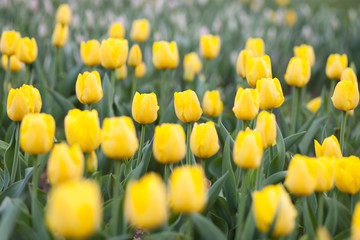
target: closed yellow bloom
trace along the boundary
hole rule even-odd
[[[246,62],[249,55],[249,51],[245,50],[241,50],[239,54],[237,59],[236,68],[237,74],[243,78],[247,77],[246,76]]]
[[[91,180],[81,180],[79,181],[69,181],[54,188],[50,191],[46,208],[45,219],[46,224],[50,231],[56,235],[59,235],[65,238],[84,239],[89,237],[98,230],[102,221],[102,201],[100,188],[96,182]]]
[[[202,63],[199,57],[196,52],[192,52],[185,55],[183,63],[183,67],[185,71],[190,71],[194,74],[198,74],[201,71],[202,67]]]
[[[325,226],[321,226],[316,229],[316,239],[321,240],[330,240],[332,239],[330,234],[328,230]]]
[[[313,99],[308,102],[306,106],[308,110],[312,112],[313,113],[314,113],[318,110],[320,106],[322,101],[321,97],[317,97]]]
[[[86,42],[82,41],[81,43],[80,52],[83,63],[89,66],[95,66],[100,64],[100,44],[97,40],[93,39]]]
[[[288,9],[287,11],[286,9],[285,16],[285,20],[288,26],[292,27],[293,26],[297,23],[297,15],[296,11],[292,9]]]
[[[150,24],[148,20],[146,19],[139,19],[133,21],[131,30],[130,35],[131,40],[139,42],[143,42],[147,40],[149,38],[150,32]]]
[[[355,73],[352,68],[347,67],[347,68],[344,69],[341,75],[340,81],[341,80],[349,80],[355,83],[358,83],[357,77]]]
[[[257,89],[259,93],[260,105],[260,109],[271,109],[279,107],[283,104],[284,100],[284,96],[282,90],[282,88],[280,82],[277,78],[262,78],[264,79],[259,79],[256,84],[256,89]]]
[[[91,173],[93,173],[97,171],[98,167],[98,159],[95,151],[91,151],[89,155],[86,163],[87,165],[86,167],[88,172]]]
[[[100,145],[101,141],[101,131],[99,123],[98,113],[95,109],[91,111],[86,110],[82,111],[78,109],[72,109],[67,114],[64,121],[65,133],[67,141],[70,145],[79,144],[83,152],[90,152],[96,149]]]
[[[346,114],[349,116],[353,116],[354,114],[354,110],[349,110],[351,111],[347,111]]]
[[[158,42],[154,42],[153,47],[153,56],[152,60],[154,65],[157,69],[171,69],[177,67],[179,60],[179,55],[177,45],[175,41],[170,42],[170,43],[165,41],[162,41]]]
[[[179,167],[175,168],[171,175],[169,179],[169,204],[174,211],[178,213],[184,213],[201,212],[205,208],[207,201],[207,188],[205,182],[205,176],[203,170],[200,166],[192,166],[186,165]]]
[[[156,120],[158,115],[157,113],[159,109],[158,103],[157,101],[157,97],[155,93],[145,94],[140,94],[136,91],[132,104],[132,115],[135,121],[139,123],[140,124],[148,124],[152,123]]]
[[[38,113],[41,111],[42,103],[41,97],[39,91],[31,85],[27,85],[23,84],[22,87],[15,89],[11,89],[8,96],[7,103],[7,113],[10,119],[14,121],[22,121],[25,115],[29,113]]]
[[[265,55],[261,57],[248,57],[246,61],[246,75],[247,81],[251,87],[255,87],[258,80],[262,78],[272,78],[271,61],[269,55]]]
[[[205,35],[201,36],[200,41],[200,54],[203,58],[208,59],[212,59],[218,56],[221,46],[221,41],[219,36],[215,35],[207,34],[209,35]]]
[[[327,157],[340,158],[343,156],[342,155],[339,143],[337,138],[333,135],[332,135],[329,137],[325,138],[322,145],[316,140],[314,140],[315,149],[316,157]]]
[[[15,55],[11,55],[10,58],[10,71],[13,72],[17,72],[21,70],[23,68],[24,64],[18,60],[17,56]],[[1,62],[4,69],[7,70],[8,64],[8,56],[6,55],[2,55]]]
[[[313,47],[310,45],[303,44],[299,46],[295,46],[293,50],[296,57],[304,58],[308,59],[309,63],[310,63],[311,67],[314,66],[315,62],[315,55]]]
[[[49,181],[52,186],[56,186],[68,181],[73,180],[79,180],[82,178],[84,169],[84,156],[79,145],[75,144],[70,147],[65,143],[56,144],[52,150],[48,160],[47,171]]]
[[[281,184],[276,185],[269,185],[264,188],[260,191],[256,191],[252,193],[253,203],[253,212],[257,228],[263,232],[267,232],[270,228],[271,225],[276,217],[276,222],[274,228],[272,236],[277,237],[284,236],[290,234],[294,229],[296,221],[297,212],[295,206],[292,204],[290,196],[288,194]]]
[[[58,8],[56,12],[56,17],[55,15],[56,23],[59,23],[63,25],[69,25],[69,24],[71,21],[72,16],[72,12],[68,4],[61,4]]]
[[[127,73],[128,75],[127,69],[127,65],[125,64],[120,67],[115,70],[116,77],[118,80],[123,80],[127,78]]]
[[[265,149],[266,148],[273,145],[276,138],[277,132],[275,115],[271,113],[271,114],[266,111],[262,111],[258,116],[257,118],[256,127],[255,131],[259,132],[262,137]]]
[[[316,184],[315,191],[320,192],[326,192],[332,189],[335,183],[335,160],[334,158],[326,157],[320,157],[315,160],[315,166],[317,170],[317,175],[316,173],[317,179]]]
[[[354,156],[349,156],[351,157],[345,157],[338,159],[336,159],[335,168],[335,183],[337,188],[344,193],[355,194],[360,190],[360,171],[359,173],[360,165],[360,160],[358,157]]]
[[[35,61],[37,57],[38,53],[38,49],[37,44],[34,38],[30,39],[27,37],[26,37],[18,40],[16,52],[16,54],[19,60],[22,62],[29,64]]]
[[[314,162],[315,159],[297,154],[291,160],[288,168],[288,172],[285,179],[285,183],[284,183],[288,190],[294,194],[301,196],[306,196],[312,194],[315,190],[317,183],[317,168]]]
[[[356,108],[359,102],[359,93],[358,84],[353,82],[349,80],[343,80],[339,82],[338,82],[336,86],[332,97],[331,98],[333,104],[335,108],[336,108],[343,111],[347,111],[352,110]]]
[[[206,122],[208,123],[203,123],[199,124],[195,123],[191,133],[190,140],[190,144],[191,150],[195,156],[199,157],[200,158],[209,158],[216,154],[220,148],[219,143],[218,135],[215,126],[213,122]]]
[[[235,115],[238,119],[245,120],[251,120],[257,116],[259,109],[259,95],[257,90],[248,88],[247,89],[239,88],[236,95],[234,103],[233,111]]]
[[[100,54],[101,63],[105,68],[114,69],[121,67],[126,61],[128,54],[128,41],[124,39],[119,39],[111,38],[101,41]]]
[[[140,78],[144,77],[146,73],[146,66],[144,62],[140,63],[137,67],[136,65],[135,72],[135,77],[139,79]]]
[[[57,24],[56,25],[52,35],[52,45],[53,45],[57,47],[63,47],[66,43],[68,39],[69,32],[68,27],[67,25],[62,25],[59,23]]]
[[[20,145],[24,152],[37,155],[46,153],[50,150],[53,145],[53,141],[55,133],[55,120],[51,115],[43,113],[36,113],[30,114],[25,115],[21,124],[20,131]]]
[[[294,57],[289,61],[286,72],[284,76],[285,80],[286,81],[288,85],[290,85],[298,87],[302,87],[307,84],[310,79],[311,73],[311,69],[309,61],[304,58]]]
[[[341,75],[344,70],[348,65],[348,59],[346,54],[341,55],[337,54],[330,54],[327,60],[326,67],[326,74],[328,78],[338,80],[341,78]]]
[[[249,38],[246,43],[245,46],[245,50],[247,50],[249,54],[249,56],[254,57],[262,57],[265,53],[265,44],[263,40],[264,39],[258,38]]]
[[[167,202],[166,187],[160,176],[157,174],[152,172],[147,174],[137,181],[130,181],[127,185],[125,196],[124,205],[124,212],[126,220],[133,226],[137,228],[146,229],[150,229],[159,227],[165,223],[167,219],[168,215]]]
[[[357,203],[355,207],[354,212],[352,217],[351,234],[351,240],[359,240],[360,238],[360,203]]]
[[[185,81],[190,82],[192,82],[193,81],[195,77],[195,73],[190,69],[184,69],[184,76],[183,76],[185,80]]]
[[[223,103],[221,100],[220,96],[219,91],[215,90],[211,91],[206,91],[203,97],[202,105],[204,110],[204,114],[208,115],[209,116],[216,117],[220,115],[223,109]]]
[[[174,102],[175,112],[178,119],[186,123],[193,122],[199,120],[202,114],[202,110],[197,96],[195,92],[190,89],[182,92],[175,92],[174,95]]]
[[[99,102],[103,96],[103,91],[102,89],[100,76],[98,72],[93,70],[90,74],[90,72],[84,72],[83,74],[79,74],[76,83],[76,95],[79,101],[83,104],[89,104]]]
[[[5,55],[11,55],[15,54],[17,43],[21,36],[20,33],[19,33],[15,31],[3,31],[1,35],[1,39],[0,43],[1,53]]]
[[[109,28],[108,32],[109,38],[114,38],[121,39],[125,37],[125,29],[122,23],[118,22],[113,22]]]
[[[127,116],[122,116],[120,117],[105,118],[103,122],[103,130],[102,150],[107,157],[119,160],[131,158],[135,154],[138,149],[139,145],[138,140],[136,135],[136,131],[135,127],[131,118]]]
[[[185,133],[181,125],[177,124],[164,123],[155,127],[154,139],[153,146],[153,152],[155,159],[159,162],[164,164],[177,162],[181,160],[185,157],[186,151]]]
[[[142,53],[140,48],[138,44],[134,44],[131,48],[129,53],[128,64],[130,66],[135,67],[141,64],[142,62]]]

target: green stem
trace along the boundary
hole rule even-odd
[[[20,145],[19,140],[20,126],[20,122],[16,122],[15,134],[15,149],[13,157],[13,164],[11,173],[10,184],[14,183],[16,178],[18,166],[19,160],[19,151]]]
[[[344,139],[346,122],[346,115],[347,117],[346,111],[343,111],[342,114],[342,119],[340,133],[340,143],[341,151],[343,154],[343,149]]]
[[[115,181],[113,185],[113,195],[112,214],[112,219],[110,224],[111,230],[112,235],[115,236],[117,235],[119,214],[120,201],[119,194],[120,188],[119,186],[120,182],[121,166],[123,162],[122,160],[115,160],[115,171],[114,173]]]
[[[143,147],[145,136],[145,126],[143,123],[141,126],[141,132],[140,145],[137,158],[136,166],[138,166],[140,164],[141,158]]]
[[[57,70],[58,72],[58,67],[57,65],[59,64],[57,64],[59,56],[59,48],[57,47],[55,47],[55,51],[53,63],[53,72],[51,80],[50,87],[52,89],[54,89],[56,84],[56,76],[58,75]]]
[[[243,221],[245,214],[244,215],[245,211],[246,203],[248,184],[248,170],[244,169],[242,178],[241,189],[241,195],[239,200],[238,209],[238,214],[237,225],[236,230],[235,239],[240,239],[242,226],[243,226]]]
[[[38,160],[38,156],[35,156],[34,159],[33,173],[32,180],[32,187],[34,200],[36,200],[37,196],[37,192],[38,180],[39,180],[38,175],[38,169],[39,171],[38,167],[39,163]]]
[[[186,149],[187,147],[186,152],[186,164],[190,165],[191,164],[196,164],[194,163],[193,162],[191,156],[190,140],[191,130],[191,124],[193,123],[189,122],[191,123],[186,123],[187,127],[187,133],[186,138],[187,136]]]
[[[111,74],[111,96],[110,94],[111,98],[111,103],[114,103],[115,91],[115,78],[116,74],[115,72],[116,70],[114,69]],[[112,107],[112,104],[111,105]]]
[[[132,87],[131,94],[131,98],[133,98],[135,94],[137,86],[137,79],[135,75],[135,68],[133,68],[133,72]]]
[[[162,79],[160,89],[160,122],[161,124],[163,121],[166,108],[166,75],[166,70],[163,70],[162,75]]]
[[[170,168],[170,164],[165,164],[164,173],[164,180],[166,184],[170,175],[171,169]]]
[[[318,193],[318,226],[322,226],[323,222],[324,208],[324,197],[323,193]]]
[[[8,95],[8,86],[10,75],[10,56],[8,56],[8,62],[6,71],[5,76],[5,78],[3,84],[3,106],[1,115],[0,124],[2,125],[4,119],[6,114],[7,97]]]
[[[257,170],[256,181],[255,187],[256,185],[256,190],[259,190],[261,186],[262,179],[263,165],[262,163],[261,163]]]
[[[243,120],[242,123],[242,131],[245,131],[246,129],[247,126],[248,128],[248,121],[247,120]]]
[[[293,89],[292,110],[291,128],[291,133],[295,133],[296,129],[297,116],[299,101],[299,88],[295,86],[294,85]]]
[[[206,164],[206,160],[205,159],[201,159],[201,166],[205,173]]]
[[[30,74],[29,76],[30,68],[29,70],[30,64],[25,64],[25,77],[24,81],[25,79],[25,84],[28,85],[29,85],[30,81]]]
[[[192,226],[191,215],[188,215],[186,221],[186,239],[188,240],[192,240],[193,238],[193,230]]]

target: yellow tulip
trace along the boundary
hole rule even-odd
[[[299,46],[295,46],[293,50],[294,52],[295,57],[306,58],[309,62],[312,68],[314,66],[315,62],[315,55],[313,47],[310,45],[303,44]]]
[[[247,77],[246,76],[246,62],[249,55],[249,51],[245,50],[241,50],[239,54],[237,59],[236,68],[237,74],[243,78]]]
[[[138,150],[139,144],[136,134],[136,130],[131,118],[127,116],[123,116],[120,117],[105,118],[103,122],[103,130],[102,150],[107,157],[119,160],[131,158],[136,152]]]
[[[344,70],[348,65],[348,59],[346,54],[341,55],[337,54],[330,54],[327,60],[326,67],[326,74],[328,78],[338,80],[341,78],[341,75]]]
[[[184,165],[185,166],[178,167],[174,169],[169,179],[169,204],[174,211],[178,213],[184,213],[201,212],[205,208],[207,201],[207,188],[205,182],[205,175],[202,168],[200,166]]]
[[[97,171],[98,167],[98,159],[95,151],[91,151],[89,155],[86,163],[87,164],[86,166],[87,170],[89,173],[93,173]]]
[[[101,131],[99,123],[98,113],[95,109],[91,111],[86,110],[82,111],[78,109],[73,109],[68,112],[65,118],[64,125],[65,129],[65,133],[67,141],[70,145],[79,144],[83,152],[90,152],[96,149],[100,145],[101,141]]]
[[[25,115],[29,113],[38,113],[41,111],[42,103],[41,97],[39,91],[31,85],[27,85],[23,84],[22,87],[15,89],[12,88],[9,93],[7,101],[7,113],[10,119],[14,121],[22,121]]]
[[[175,92],[174,95],[174,102],[175,112],[178,119],[186,123],[193,122],[199,120],[202,114],[202,110],[197,96],[195,92],[190,89],[182,92]]]
[[[308,110],[312,112],[313,113],[314,113],[318,110],[320,106],[322,101],[321,97],[317,97],[313,99],[308,102],[306,106]]]
[[[208,115],[209,116],[216,117],[220,115],[223,109],[223,103],[221,100],[220,96],[219,91],[215,90],[213,91],[206,91],[203,97],[202,105],[204,110],[204,114]]]
[[[302,87],[308,83],[310,79],[311,73],[311,69],[309,61],[305,58],[293,57],[289,62],[287,68],[284,78],[288,85],[290,85],[298,87]]]
[[[146,19],[139,19],[133,21],[131,30],[130,35],[131,40],[139,42],[143,42],[146,41],[149,37],[150,33],[150,29],[151,29],[149,21]]]
[[[114,24],[113,22],[109,28],[108,32],[109,38],[112,38],[121,39],[125,37],[125,29],[122,23],[118,22],[115,22]]]
[[[288,26],[292,27],[293,26],[297,23],[297,15],[296,11],[292,9],[289,9],[285,11],[285,20]]]
[[[60,48],[63,47],[66,43],[68,39],[69,32],[68,27],[67,25],[62,25],[59,23],[57,24],[56,25],[54,31],[52,35],[52,45],[53,45]]]
[[[83,63],[89,66],[93,66],[100,65],[100,44],[97,40],[93,39],[86,42],[82,41],[80,50],[81,56]]]
[[[317,140],[314,140],[315,149],[316,157],[327,157],[340,158],[342,157],[342,153],[339,144],[338,139],[333,135],[329,137],[324,139],[323,143],[321,146]]]
[[[287,6],[290,2],[290,0],[275,0],[276,3],[280,6]]]
[[[200,41],[200,54],[203,58],[208,59],[212,59],[218,56],[221,46],[221,41],[219,36],[215,35],[207,34],[209,35],[205,35],[201,36]]]
[[[148,124],[152,123],[156,120],[158,115],[157,113],[159,109],[158,103],[157,101],[157,97],[155,93],[145,94],[140,94],[136,91],[132,104],[132,115],[135,121],[139,123],[140,124]]]
[[[159,162],[164,164],[177,162],[181,160],[185,157],[186,151],[185,133],[181,125],[177,124],[164,123],[155,127],[154,139],[153,146],[153,152],[155,159]]]
[[[259,132],[263,140],[264,146],[266,148],[272,145],[276,139],[277,131],[275,115],[266,111],[262,111],[258,116],[257,118],[256,127],[255,131]]]
[[[140,48],[138,44],[134,44],[131,48],[129,53],[128,64],[130,66],[135,67],[141,64],[142,62],[142,53]]]
[[[297,154],[291,160],[288,168],[288,172],[285,179],[285,183],[284,183],[288,190],[294,194],[301,196],[306,196],[311,194],[314,192],[317,185],[317,168],[315,164],[315,159]]]
[[[335,168],[335,183],[337,188],[344,193],[355,194],[360,191],[360,172],[357,170],[360,169],[360,160],[358,157],[354,156],[349,156],[351,157],[345,157],[338,159],[336,159]]]
[[[202,63],[199,57],[196,52],[192,52],[185,55],[183,63],[183,67],[185,71],[189,71],[193,73],[193,74],[197,74],[201,71],[202,67]]]
[[[259,109],[259,95],[257,90],[248,88],[247,89],[239,88],[236,95],[234,103],[233,111],[235,115],[238,119],[245,120],[251,120],[257,116]]]
[[[359,240],[360,238],[360,203],[357,203],[355,207],[355,209],[352,217],[351,232],[351,240]]]
[[[0,43],[1,53],[5,55],[11,55],[15,54],[17,43],[21,36],[20,33],[19,33],[15,31],[3,31],[1,35],[1,39]]]
[[[137,181],[130,181],[127,185],[125,196],[124,205],[124,212],[126,220],[133,226],[137,228],[146,229],[150,229],[159,227],[165,223],[167,219],[168,215],[167,202],[166,187],[164,183],[159,175],[155,173],[148,173]]]
[[[348,68],[350,67],[346,68],[342,71],[342,72],[340,80],[349,80],[353,82],[354,83],[358,83],[357,77],[355,73],[352,68]]]
[[[245,50],[247,50],[250,56],[253,57],[262,57],[265,53],[265,44],[263,40],[264,39],[258,38],[249,38],[246,43],[245,46]]]
[[[349,110],[351,111],[347,111],[346,114],[349,116],[353,116],[354,114],[354,110]]]
[[[126,64],[122,65],[121,67],[117,68],[115,72],[116,76],[117,79],[119,80],[123,80],[127,78],[127,73],[128,75],[127,68]]]
[[[10,71],[13,72],[17,72],[21,70],[23,68],[24,64],[18,60],[18,59],[16,55],[11,55],[10,58]],[[7,70],[8,64],[8,56],[6,55],[2,55],[1,61],[4,69]]]
[[[284,100],[284,97],[282,89],[280,82],[277,78],[262,78],[257,81],[256,85],[256,89],[257,89],[259,93],[260,105],[260,109],[271,109],[279,107],[283,104]]]
[[[218,135],[213,122],[206,122],[208,123],[203,123],[199,124],[195,123],[191,133],[190,140],[190,144],[191,150],[195,156],[199,157],[200,158],[209,158],[216,154],[220,148],[219,143]]]
[[[316,230],[316,239],[321,240],[330,240],[332,239],[330,234],[328,230],[325,226],[319,226]]]
[[[100,57],[102,66],[106,67],[104,68],[114,69],[118,68],[125,64],[128,54],[128,41],[124,39],[120,39],[110,38],[101,42],[100,53]]]
[[[76,144],[70,147],[65,143],[56,144],[52,150],[48,160],[47,171],[49,182],[52,186],[57,186],[65,182],[72,180],[79,180],[82,178],[84,170],[84,156],[79,145]]]
[[[315,166],[317,170],[317,175],[316,173],[317,179],[316,184],[315,191],[320,192],[326,192],[332,189],[335,183],[335,160],[334,158],[326,157],[320,157],[313,162],[315,162]]]
[[[17,58],[22,62],[29,64],[35,61],[37,57],[38,53],[38,49],[37,44],[34,38],[30,39],[27,37],[26,37],[18,40],[16,52]]]
[[[261,57],[248,57],[246,61],[246,75],[247,81],[251,87],[255,87],[258,80],[262,78],[272,78],[271,61],[269,55],[265,55]]]
[[[54,188],[50,191],[46,208],[45,219],[46,224],[51,232],[64,238],[83,239],[90,237],[99,228],[102,221],[102,201],[100,188],[96,182],[91,180],[81,180],[79,181],[69,181]]]
[[[336,108],[343,111],[347,111],[352,110],[356,108],[359,102],[359,93],[358,84],[353,82],[349,80],[343,80],[339,82],[338,82],[336,86],[332,97],[331,98],[333,104],[335,108]]]
[[[176,68],[178,64],[179,60],[179,55],[177,45],[175,41],[170,42],[170,43],[165,41],[161,41],[159,42],[154,42],[153,47],[153,56],[152,60],[154,65],[157,69],[169,69]]]
[[[277,237],[284,236],[290,234],[294,230],[296,221],[297,212],[295,207],[292,203],[289,195],[280,183],[277,185],[269,185],[264,188],[260,191],[256,191],[252,193],[253,202],[253,206],[252,208],[257,228],[261,231],[265,232],[269,231],[271,225],[276,218],[276,221],[273,232],[272,236]]]
[[[76,83],[76,95],[79,101],[83,104],[89,104],[99,102],[103,96],[103,92],[102,89],[100,76],[98,72],[93,70],[90,74],[90,72],[84,72],[83,74],[79,74]]]
[[[139,79],[145,76],[146,72],[146,66],[144,62],[140,63],[137,67],[136,65],[135,72],[135,77]]]
[[[55,15],[56,23],[59,23],[63,25],[69,25],[69,24],[71,21],[72,16],[72,12],[68,4],[61,4],[58,8],[56,12],[56,17]]]

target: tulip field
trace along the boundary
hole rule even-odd
[[[360,3],[356,0],[226,0],[143,0],[121,1],[0,0],[0,55],[0,240],[14,239],[35,240],[67,239],[156,240],[160,239],[247,240],[251,239],[312,240],[360,240],[360,126],[358,74],[360,63]]]

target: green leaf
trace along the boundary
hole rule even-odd
[[[242,233],[243,237],[242,239],[254,239],[253,237],[256,229],[256,225],[252,209],[252,206],[250,210],[246,219],[243,234]]]
[[[217,178],[221,177],[222,175],[222,159],[223,158],[219,157],[211,161],[210,162],[208,166],[208,169],[211,174],[212,175],[216,177]]]
[[[306,131],[301,131],[303,132],[299,132],[295,134],[289,136],[284,139],[285,147],[285,149],[289,149],[295,144],[302,139],[303,136],[305,135]]]
[[[35,240],[36,240],[40,239],[34,229],[25,223],[20,221],[16,221],[16,225],[15,227],[16,231],[14,233],[14,239]]]
[[[220,119],[217,125],[216,123],[216,128],[219,135],[219,139],[220,138],[222,142],[225,142],[228,137],[230,137],[231,143],[231,148],[234,143],[234,139],[231,136],[231,135],[223,124],[221,120]]]
[[[285,163],[285,145],[284,140],[282,136],[281,131],[278,125],[277,125],[276,148],[277,146],[278,157],[273,159],[273,160],[270,164],[270,174],[273,174],[279,171],[283,170]]]
[[[341,232],[334,237],[333,240],[340,240],[349,239],[351,235],[351,229],[349,229],[351,228],[347,229]]]
[[[33,171],[33,167],[31,167],[25,169],[25,175],[23,179],[19,181],[18,181],[11,185],[4,191],[0,193],[0,202],[6,197],[16,198],[20,197],[21,194],[27,185],[28,182],[32,175]]]
[[[335,196],[331,196],[333,198],[325,197],[324,196],[325,204],[327,207],[327,209],[330,209],[327,217],[325,221],[325,226],[335,231],[336,228],[336,232],[340,232],[345,230],[349,228],[350,225],[351,227],[351,218],[352,216],[348,208],[336,200]]]
[[[98,105],[100,109],[96,109],[100,112],[100,117],[101,123],[105,117],[114,116],[113,108],[112,108],[111,89],[111,85],[110,80],[107,73],[106,72],[102,83],[103,91],[103,97],[98,104]]]
[[[287,175],[287,171],[281,171],[273,174],[263,181],[262,186],[263,187],[268,186],[266,185],[276,184],[282,181],[283,181],[283,180],[286,176]]]
[[[4,157],[4,186],[5,190],[9,185],[10,181],[10,175],[12,171],[13,161],[15,151],[16,139],[16,127],[13,131],[13,133],[9,144],[5,152]]]
[[[228,172],[229,174],[228,170],[224,175],[215,182],[210,188],[208,192],[208,200],[206,208],[204,212],[204,214],[208,212],[216,201],[217,198],[228,176]]]
[[[318,131],[324,123],[324,121],[327,117],[326,115],[315,120],[306,133],[302,140],[299,144],[300,153],[302,154],[306,154],[308,153],[309,145],[312,143],[315,136]]]
[[[192,222],[199,233],[203,238],[203,239],[212,240],[225,240],[227,239],[225,235],[208,219],[201,215],[197,214],[192,214],[191,216]]]
[[[307,198],[303,199],[304,206],[303,208],[304,224],[306,233],[310,239],[314,239],[315,237],[315,233],[316,225],[312,220],[310,214],[311,209],[308,204]]]
[[[145,236],[144,240],[168,240],[175,239],[173,240],[180,239],[184,239],[184,235],[180,233],[176,232],[169,231],[165,231],[165,232],[156,233],[146,236]],[[123,240],[121,239],[117,239],[116,237],[116,240]],[[110,238],[112,239],[110,240],[115,240],[115,237],[114,239]]]
[[[16,199],[12,200],[8,197],[7,196],[1,204],[0,209],[0,210],[2,217],[0,223],[0,231],[1,235],[0,236],[0,240],[5,240],[10,239],[10,235],[14,227],[15,223],[15,221],[20,211],[20,207],[21,201],[20,199]]]
[[[57,92],[52,89],[48,88],[48,92],[53,96],[55,100],[63,110],[66,113],[70,110],[75,108],[73,104],[66,98]]]

